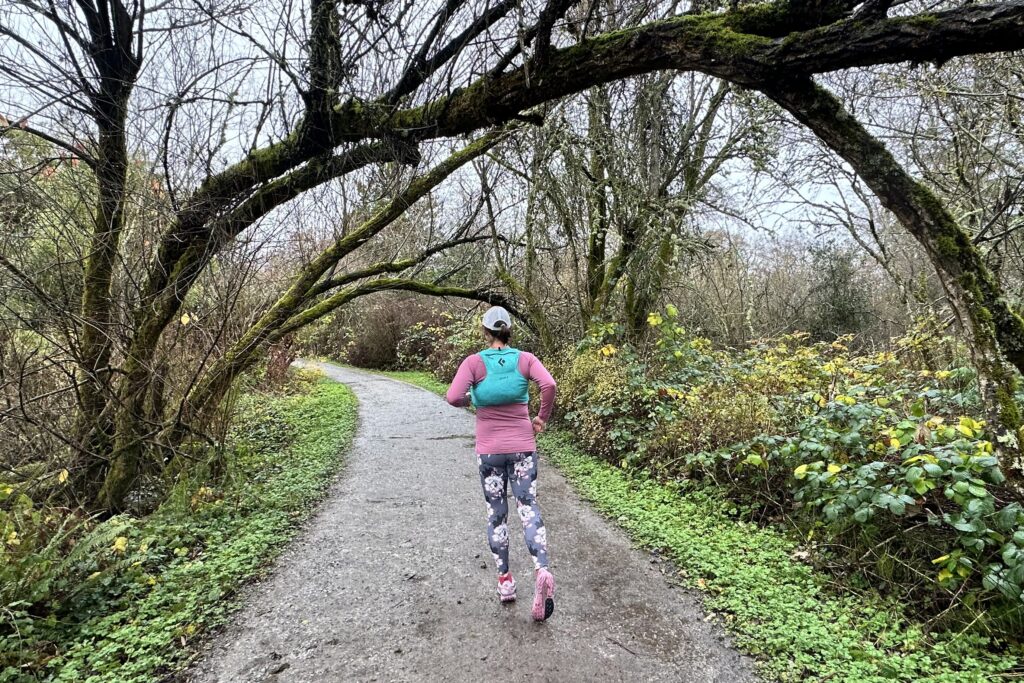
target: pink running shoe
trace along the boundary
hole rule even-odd
[[[549,618],[552,614],[554,610],[554,603],[553,596],[555,588],[554,579],[550,572],[545,568],[540,568],[536,573],[535,594],[532,609],[532,615],[534,620],[539,621],[543,621]]]
[[[510,572],[498,576],[498,593],[501,603],[516,601],[516,583]]]

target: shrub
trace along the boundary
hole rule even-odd
[[[458,316],[446,311],[436,313],[429,321],[421,321],[411,326],[405,333],[397,344],[397,360],[399,369],[412,370],[425,369],[432,373],[439,381],[448,382],[454,377],[459,365],[465,357],[480,350],[483,344],[477,317]]]
[[[433,320],[436,314],[419,297],[387,295],[369,296],[351,304],[339,313],[327,317],[316,325],[299,333],[299,342],[303,351],[308,354],[338,359],[359,367],[378,369],[398,369],[401,365],[399,345],[410,329],[423,322]]]
[[[957,616],[950,603],[975,610],[988,606],[1003,619],[1019,626],[1024,609],[1024,511],[1005,481],[996,455],[1000,447],[981,420],[973,370],[955,365],[936,370],[938,361],[954,359],[955,344],[924,323],[893,345],[895,351],[851,356],[846,339],[808,344],[806,334],[761,340],[740,351],[713,350],[707,340],[692,337],[676,323],[675,309],[649,315],[654,342],[640,350],[624,342],[616,325],[603,325],[559,362],[561,400],[567,420],[584,446],[603,458],[668,479],[712,481],[752,516],[786,522],[798,532],[812,561],[841,567],[854,583],[883,588],[887,585],[917,597],[919,609]]]

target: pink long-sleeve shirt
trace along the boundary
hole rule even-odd
[[[536,450],[535,436],[529,415],[528,404],[518,403],[506,405],[478,407],[476,411],[476,453],[481,454],[527,452]],[[553,410],[556,392],[556,384],[550,373],[533,354],[521,350],[518,363],[519,372],[528,380],[536,382],[540,387],[541,401],[539,416],[546,424]],[[470,405],[470,400],[466,392],[486,377],[486,367],[481,357],[474,353],[462,362],[447,392],[446,399],[451,405],[462,407]]]

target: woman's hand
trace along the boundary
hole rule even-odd
[[[545,422],[538,416],[532,419],[532,423],[533,429],[535,434],[539,434],[544,431],[545,427]]]

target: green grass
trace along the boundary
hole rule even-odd
[[[926,634],[922,624],[908,620],[897,602],[831,590],[827,576],[792,558],[797,546],[780,531],[737,520],[729,511],[733,506],[710,490],[669,486],[650,480],[631,478],[625,471],[584,454],[573,446],[571,436],[563,432],[544,435],[541,442],[546,454],[568,478],[580,495],[626,530],[640,546],[659,549],[676,563],[684,583],[705,592],[705,607],[717,613],[739,647],[757,658],[762,675],[780,681],[879,682],[883,681],[978,682],[1020,677],[1024,672],[1020,659],[1010,654],[1001,655],[991,651],[992,644],[980,635]]]
[[[357,411],[355,395],[344,385],[320,379],[305,379],[306,388],[296,395],[274,396],[255,394],[245,395],[217,485],[208,483],[210,476],[196,476],[197,483],[179,483],[170,499],[152,514],[142,519],[116,518],[96,527],[83,542],[104,538],[95,548],[99,567],[66,603],[57,607],[48,623],[38,623],[33,638],[51,644],[51,659],[37,667],[0,671],[0,680],[113,681],[124,683],[160,680],[185,664],[194,655],[199,634],[225,621],[236,602],[234,595],[244,583],[266,569],[321,497],[338,468],[356,427]]]
[[[375,370],[370,372],[372,372],[406,382],[422,388],[441,396],[445,395],[448,388],[447,384],[436,379],[431,373],[422,371],[383,371]]]

